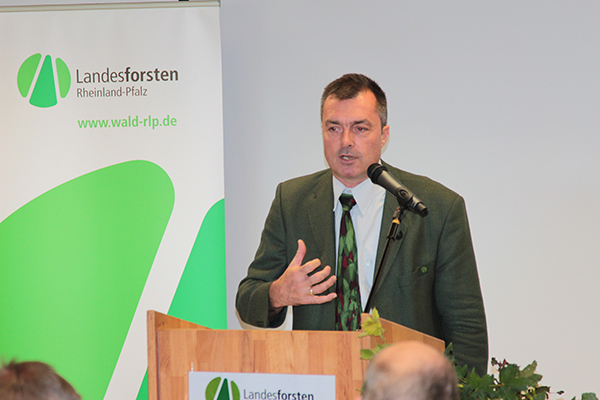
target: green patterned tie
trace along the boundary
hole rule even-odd
[[[354,331],[358,329],[360,324],[361,307],[360,292],[358,280],[357,253],[356,239],[353,225],[350,214],[350,210],[357,203],[351,194],[342,194],[340,197],[343,212],[340,225],[339,248],[338,252],[337,273],[337,283],[336,290],[338,301],[336,316],[336,329],[346,331]]]

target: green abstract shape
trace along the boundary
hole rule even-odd
[[[148,372],[147,369],[143,379],[143,380],[137,395],[136,400],[148,400],[149,396],[148,376]]]
[[[221,387],[221,389],[217,398],[217,400],[230,400],[229,393],[228,380],[225,378]]]
[[[210,381],[206,388],[205,392],[205,396],[206,400],[214,400],[221,379],[222,378],[218,377]]]
[[[131,323],[145,283],[173,209],[175,193],[170,178],[158,165],[146,161],[129,161],[92,172],[65,183],[41,195],[23,206],[0,223],[0,352],[0,359],[38,360],[50,363],[73,385],[86,400],[103,399]]]
[[[65,62],[61,58],[57,58],[56,61],[57,81],[58,79],[60,97],[65,98],[69,91],[71,84],[71,76],[68,68]]]
[[[17,76],[17,85],[20,93],[22,97],[27,97],[28,94],[41,59],[41,55],[42,54],[38,53],[31,56],[24,61],[19,69]]]
[[[51,107],[57,104],[56,90],[54,80],[54,76],[51,57],[47,55],[44,60],[40,73],[34,87],[29,103],[37,107],[44,108]]]
[[[182,319],[214,329],[227,329],[226,279],[225,256],[225,229],[224,198],[213,205],[205,215],[170,307],[168,315]],[[136,400],[148,400],[147,377],[147,372]]]
[[[232,396],[232,400],[239,400],[240,398],[240,392],[238,387],[234,381],[231,381]]]
[[[225,250],[225,233],[224,200],[223,198],[212,206],[205,216],[179,283],[169,310],[168,315],[182,319],[214,329],[227,329]]]

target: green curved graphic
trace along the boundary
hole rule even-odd
[[[55,84],[55,75],[51,56],[47,55],[44,59],[39,73],[36,80],[35,75],[40,66],[42,55],[38,53],[31,56],[25,60],[19,69],[17,76],[17,86],[22,97],[27,97],[33,84],[33,89],[30,96],[29,103],[37,107],[46,108],[57,105],[57,92]],[[56,76],[59,87],[59,94],[62,99],[68,94],[71,84],[71,78],[69,70],[65,62],[58,57],[55,62],[56,64]]]
[[[57,57],[56,62],[57,76],[59,84],[59,91],[61,98],[65,98],[69,91],[71,84],[71,76],[68,68],[65,62],[61,59]]]
[[[239,400],[240,398],[240,392],[238,386],[232,380],[231,384],[232,394],[232,400]]]
[[[0,351],[0,358],[24,360],[34,359],[50,363],[75,386],[85,400],[99,400],[104,397],[145,283],[174,206],[174,190],[170,178],[158,165],[145,161],[131,161],[100,169],[69,181],[41,195],[23,206],[0,223]]]
[[[205,215],[191,252],[173,298],[168,314],[212,329],[227,329],[227,293],[225,267],[225,199],[221,199],[215,203]],[[146,373],[138,394],[136,400],[148,400],[148,373]]]
[[[224,199],[221,199],[212,206],[205,216],[200,228],[169,310],[169,315],[214,329],[227,329],[225,246],[225,230]],[[148,378],[146,373],[136,400],[148,400]]]
[[[210,381],[205,391],[205,394],[206,400],[214,400],[217,391],[221,380],[220,376]]]
[[[226,317],[227,313],[226,302],[225,238],[224,200],[223,198],[212,206],[205,216],[195,241],[167,315],[169,315],[214,329],[226,329]]]
[[[17,77],[17,83],[19,91],[22,97],[26,97],[28,94],[36,72],[40,62],[41,58],[41,54],[38,53],[31,56],[24,61],[19,69]]]

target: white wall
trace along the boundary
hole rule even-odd
[[[600,389],[597,361],[600,357],[599,265],[600,175],[600,3],[588,1],[441,1],[223,0],[221,12],[223,55],[226,203],[229,327],[234,330],[240,326],[234,310],[236,288],[253,256],[277,182],[324,168],[319,121],[319,99],[325,84],[347,72],[362,72],[379,82],[388,95],[392,137],[383,159],[409,171],[430,176],[462,194],[466,198],[488,319],[491,355],[523,366],[537,359],[544,383],[566,391],[565,398]]]

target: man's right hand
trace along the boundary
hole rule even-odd
[[[336,298],[335,292],[324,295],[321,294],[336,283],[336,275],[331,275],[331,268],[327,266],[322,270],[310,276],[308,275],[321,265],[321,261],[317,259],[312,260],[304,264],[302,264],[306,251],[306,246],[302,240],[298,240],[298,250],[288,267],[279,279],[275,281],[270,285],[269,294],[270,303],[269,312],[270,317],[277,315],[283,308],[290,305],[293,306],[309,304],[320,304],[328,302]]]

